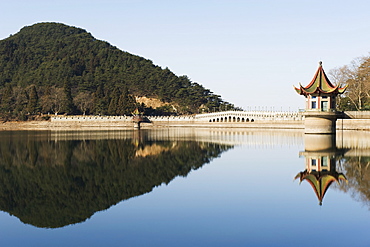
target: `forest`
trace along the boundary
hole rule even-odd
[[[137,108],[146,115],[170,115],[193,114],[201,112],[213,111],[217,109],[229,110],[236,109],[234,105],[221,99],[220,95],[215,94],[198,83],[191,81],[187,75],[177,76],[167,68],[161,68],[149,60],[118,49],[107,42],[98,40],[85,30],[59,23],[39,23],[24,27],[17,33],[5,39],[0,41],[0,117],[4,120],[14,119],[23,120],[31,119],[44,114],[72,114],[129,115]],[[160,100],[164,104],[156,109],[136,101],[136,97],[146,97]]]

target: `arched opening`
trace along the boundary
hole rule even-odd
[[[218,117],[216,121],[217,122],[219,122],[220,121]]]
[[[234,118],[233,116],[233,122],[237,121],[236,120],[235,116]]]
[[[237,121],[238,122],[240,122],[240,118],[238,116]]]
[[[227,122],[231,122],[231,118],[232,119],[230,115],[229,117],[229,121]]]
[[[209,121],[210,122],[212,122],[211,118]]]
[[[246,120],[246,122],[249,122],[250,121],[248,117]]]
[[[246,119],[242,118],[242,122],[245,122],[245,120]]]
[[[213,119],[213,122],[215,122],[215,119]]]
[[[220,120],[220,122],[223,122],[223,117],[221,117]]]
[[[254,119],[251,119],[251,122],[254,122]]]

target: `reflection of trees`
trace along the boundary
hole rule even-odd
[[[97,211],[105,209],[123,200],[150,192],[153,187],[169,182],[177,176],[185,176],[193,169],[197,169],[231,147],[215,144],[201,144],[194,142],[166,142],[158,142],[154,144],[165,147],[154,155],[136,156],[136,151],[140,148],[133,144],[132,140],[105,140],[65,141],[55,142],[48,140],[39,140],[13,137],[10,142],[0,140],[0,209],[18,217],[24,222],[40,227],[58,227],[86,220]]]
[[[370,166],[370,157],[354,156],[346,157],[341,161],[343,167],[346,172],[345,173],[348,180],[348,185],[340,185],[340,189],[346,192],[350,192],[352,197],[370,207],[370,169],[369,164]]]

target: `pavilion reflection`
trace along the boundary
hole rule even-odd
[[[305,144],[305,151],[299,153],[300,156],[304,156],[305,160],[305,170],[300,172],[296,175],[295,179],[299,178],[300,182],[307,181],[312,187],[321,206],[324,198],[324,197],[330,186],[335,182],[339,184],[341,182],[348,182],[346,176],[342,173],[337,171],[337,162],[343,157],[346,150],[344,149],[338,149],[336,146],[336,139],[335,135],[319,135],[307,134],[304,136]]]

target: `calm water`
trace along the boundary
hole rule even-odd
[[[335,143],[326,137],[304,136],[301,132],[287,131],[274,132],[270,131],[163,129],[165,130],[65,132],[0,132],[0,246],[369,246],[370,206],[370,133],[360,132],[339,132]]]

